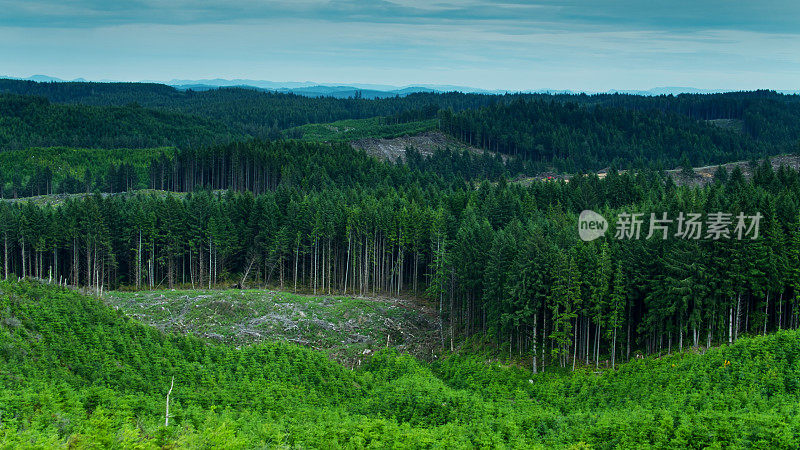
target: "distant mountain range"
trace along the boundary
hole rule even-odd
[[[197,91],[216,89],[220,87],[238,87],[272,92],[289,93],[310,97],[329,97],[342,98],[359,97],[371,99],[404,96],[412,93],[421,92],[441,92],[437,90],[424,87],[414,87],[398,88],[383,90],[372,89],[361,86],[356,86],[322,85],[312,84],[308,86],[292,87],[280,86],[282,87],[266,87],[256,86],[252,84],[226,84],[218,85],[198,83],[178,84],[166,83],[178,89],[185,90],[191,89]],[[474,92],[472,90],[463,92]]]
[[[297,82],[277,82],[262,80],[240,79],[225,79],[218,78],[193,80],[183,79],[173,79],[169,81],[145,80],[140,82],[165,84],[181,90],[193,90],[198,91],[214,89],[222,87],[236,87],[274,92],[287,93],[311,97],[322,96],[340,98],[360,97],[371,99],[404,96],[419,92],[450,92],[455,91],[467,93],[494,94],[501,94],[515,92],[553,94],[575,94],[616,93],[648,96],[689,94],[708,94],[728,92],[732,90],[718,89],[701,89],[690,87],[658,87],[647,90],[611,90],[603,92],[545,89],[520,91],[488,90],[464,86],[448,85],[432,85],[426,84],[400,87],[389,85],[354,83],[350,84],[328,83],[323,84],[311,81]],[[41,82],[90,82],[82,77],[72,80],[66,80],[45,75],[35,75],[25,78],[0,76],[0,78],[20,79]],[[778,90],[777,92],[788,94],[800,94],[800,90]],[[115,82],[115,80],[102,79],[97,82]]]

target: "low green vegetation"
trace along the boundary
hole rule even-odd
[[[765,337],[742,339],[731,346],[633,361],[614,371],[549,372],[537,375],[475,356],[454,354],[428,365],[393,350],[381,351],[363,366],[350,370],[312,350],[291,344],[268,342],[238,348],[157,331],[94,299],[68,290],[32,283],[0,283],[0,402],[0,444],[7,447],[242,448],[264,447],[333,448],[472,448],[476,447],[543,448],[719,447],[796,448],[800,443],[800,340],[797,331],[784,331]],[[165,426],[165,396],[174,377],[169,424]]]
[[[435,119],[402,123],[387,123],[383,117],[372,117],[374,118],[343,120],[331,123],[310,124],[292,128],[286,131],[286,136],[297,138],[307,141],[313,141],[317,142],[324,141],[348,142],[366,138],[392,138],[417,134],[435,129],[437,123]]]

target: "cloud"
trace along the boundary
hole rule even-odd
[[[52,0],[0,0],[0,7],[4,12],[0,19],[0,26],[31,27],[96,27],[124,24],[186,24],[225,23],[256,20],[267,22],[286,19],[308,19],[333,22],[392,23],[422,24],[436,22],[472,23],[490,21],[506,22],[512,27],[546,23],[571,28],[578,26],[603,26],[624,29],[688,30],[727,29],[754,31],[766,33],[798,33],[797,18],[800,14],[800,2],[793,0],[763,0],[759,2],[735,2],[728,0],[673,0],[660,2],[636,0],[542,0],[534,2],[477,0],[455,1],[387,0],[297,0],[283,1],[243,0],[232,2],[222,2],[206,0],[124,0],[118,1],[96,0],[82,0],[67,2]]]
[[[662,85],[689,85],[708,88],[795,88],[800,66],[799,30],[792,19],[800,16],[800,2],[768,0],[757,5],[717,0],[649,2],[629,0],[581,1],[576,0],[504,1],[345,0],[243,1],[238,2],[129,0],[116,2],[89,0],[58,2],[52,0],[0,1],[0,57],[8,74],[45,73],[66,78],[156,79],[218,77],[404,84],[423,83],[458,84],[510,89],[563,88],[579,89],[646,88]]]

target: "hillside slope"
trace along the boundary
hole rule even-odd
[[[100,106],[72,105],[53,103],[44,98],[0,93],[0,151],[33,147],[60,146],[98,148],[139,148],[169,146],[196,146],[229,141],[242,136],[220,123],[189,114],[145,108],[132,104],[121,106]]]
[[[388,345],[422,359],[430,359],[439,342],[437,316],[433,309],[410,300],[394,298],[300,295],[274,291],[232,289],[228,290],[178,290],[131,292],[113,291],[106,294],[103,300],[134,318],[162,330],[195,335],[208,340],[240,345],[274,341],[287,341],[319,350],[348,366],[358,365],[375,351]]]
[[[713,165],[693,168],[694,176],[688,177],[683,169],[676,169],[668,170],[667,173],[675,180],[676,184],[683,185],[687,184],[703,186],[707,184],[712,183],[716,180],[719,169],[724,169],[725,174],[729,174],[737,168],[741,171],[745,179],[752,179],[754,171],[752,165],[752,161],[735,161],[719,165]],[[788,154],[769,157],[769,165],[775,173],[782,167],[789,168],[795,170],[800,169],[800,155],[794,155]],[[763,166],[765,159],[756,160],[757,166]]]
[[[407,96],[370,100],[359,98],[308,97],[238,88],[211,89],[200,92],[179,90],[169,86],[149,83],[38,83],[31,81],[0,79],[0,93],[15,94],[71,107],[90,105],[104,109],[117,108],[130,117],[130,108],[169,115],[165,125],[204,119],[200,132],[213,132],[218,143],[231,135],[274,139],[281,136],[281,131],[307,124],[322,124],[349,119],[375,120],[378,116],[402,129],[415,122],[424,123],[439,117],[442,130],[471,145],[509,155],[520,155],[541,168],[554,164],[559,171],[596,170],[611,164],[621,167],[656,162],[675,167],[685,154],[694,165],[723,162],[791,151],[800,139],[800,96],[761,91],[701,95],[645,96],[614,94],[580,95],[519,94],[497,95],[450,93],[415,93]],[[57,142],[35,142],[27,145],[47,145],[108,147],[109,136],[89,144],[62,139]],[[160,138],[140,146],[185,145],[186,138],[167,142]],[[128,139],[116,146],[137,147]],[[306,131],[313,135],[318,131],[312,127]],[[0,122],[0,143],[4,134]],[[152,131],[137,137],[154,135]]]
[[[481,155],[485,152],[493,156],[497,153],[483,150],[467,145],[446,134],[439,131],[432,130],[425,132],[388,138],[376,137],[363,138],[350,142],[354,148],[361,149],[369,154],[385,160],[394,161],[403,160],[406,155],[406,149],[411,148],[417,150],[422,157],[431,157],[438,151],[447,149],[460,152],[465,150],[475,155]],[[501,155],[504,161],[508,159],[505,155]]]
[[[389,350],[377,354],[366,367],[351,372],[319,353],[293,345],[267,343],[236,349],[163,333],[134,321],[94,299],[69,291],[37,284],[0,282],[0,403],[2,410],[0,445],[85,448],[95,446],[193,448],[197,447],[240,448],[279,446],[320,448],[413,447],[448,448],[497,447],[567,447],[582,443],[599,448],[655,446],[677,448],[714,446],[797,448],[800,434],[800,339],[797,331],[785,331],[771,336],[748,339],[702,354],[688,354],[636,361],[611,372],[547,373],[533,376],[519,369],[485,362],[479,356],[455,355],[428,366]],[[164,427],[165,395],[174,376],[169,425]]]

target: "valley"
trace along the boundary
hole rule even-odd
[[[767,91],[669,95],[418,92],[381,99],[314,97],[234,87],[193,91],[151,83],[46,83],[0,79],[0,448],[797,448],[800,434],[800,335],[800,97]],[[608,219],[609,228],[625,227],[624,218],[641,213],[640,238],[610,232],[585,241],[579,226],[586,209]],[[687,214],[704,219],[696,235],[683,230]]]
[[[266,341],[239,347],[158,331],[90,297],[68,290],[33,282],[0,282],[0,357],[3,364],[0,403],[3,407],[2,443],[11,447],[184,447],[381,447],[402,442],[404,446],[462,448],[485,446],[541,448],[609,448],[647,445],[657,447],[712,446],[723,440],[738,446],[793,448],[799,443],[796,436],[800,340],[796,330],[742,339],[730,346],[636,359],[612,371],[590,368],[533,375],[527,370],[489,360],[482,354],[452,353],[429,364],[384,348],[353,369],[330,360],[320,352],[288,343]],[[172,384],[168,426],[164,426],[166,393]],[[161,293],[143,293],[145,298],[160,298]],[[182,293],[163,293],[176,298]]]
[[[316,0],[134,2],[1,0],[0,25],[0,450],[252,450],[433,450],[800,449],[800,1],[747,2],[518,1]]]

